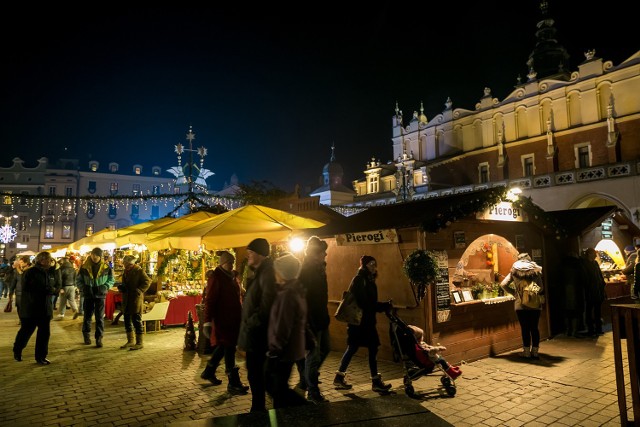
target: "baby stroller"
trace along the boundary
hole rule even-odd
[[[439,363],[435,363],[428,358],[424,357],[418,357],[419,343],[414,334],[414,330],[396,315],[396,310],[386,310],[386,314],[390,322],[390,340],[393,351],[393,358],[394,362],[402,362],[404,375],[403,382],[405,389],[405,393],[410,397],[415,396],[415,390],[412,382],[421,377],[432,373],[436,368],[442,371],[441,383],[450,397],[455,396],[456,392],[455,380],[442,367]]]

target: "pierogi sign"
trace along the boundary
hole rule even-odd
[[[336,235],[336,242],[338,246],[351,245],[372,244],[397,243],[397,232],[393,229],[385,229],[387,230],[367,231],[368,232],[349,233]]]
[[[521,208],[515,207],[509,202],[502,202],[491,206],[483,212],[479,212],[475,215],[477,219],[492,220],[516,222],[527,222],[528,220],[525,214]]]

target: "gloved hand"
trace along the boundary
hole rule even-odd
[[[207,322],[203,324],[203,328],[202,332],[204,336],[208,339],[210,339],[212,330],[212,327],[211,322]]]

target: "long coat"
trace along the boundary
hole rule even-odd
[[[211,322],[213,327],[213,332],[210,337],[211,344],[214,346],[218,344],[225,346],[236,346],[238,339],[242,312],[241,295],[241,289],[239,283],[233,278],[233,272],[227,271],[219,266],[214,270],[212,275],[208,279],[205,293],[204,310],[204,322]]]
[[[242,308],[242,315],[238,345],[243,350],[247,352],[267,352],[267,339],[268,325],[271,308],[277,292],[273,262],[272,258],[266,257],[255,271],[254,278],[248,285]]]
[[[128,314],[141,314],[143,309],[145,291],[150,288],[151,280],[141,267],[138,265],[133,265],[129,270],[125,270],[122,276],[122,284],[119,288],[122,294],[122,312]]]
[[[379,336],[376,327],[376,313],[384,311],[390,304],[378,302],[378,291],[374,276],[365,268],[360,268],[350,284],[351,291],[355,296],[357,302],[362,311],[362,319],[360,325],[355,325],[349,324],[347,330],[347,344],[366,347],[379,346],[380,342]]]
[[[307,309],[307,321],[311,331],[315,333],[327,329],[330,323],[330,318],[328,310],[328,285],[324,262],[317,262],[309,260],[305,260],[302,265],[298,280],[306,291]]]
[[[25,270],[22,279],[22,289],[20,299],[20,303],[19,318],[40,318],[51,319],[53,316],[53,302],[51,296],[55,295],[57,291],[55,286],[47,269],[43,269],[38,264]]]

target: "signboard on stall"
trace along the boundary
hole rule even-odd
[[[451,295],[449,283],[448,258],[447,252],[444,250],[433,250],[432,252],[436,258],[437,264],[437,274],[434,291],[436,307],[436,321],[440,323],[448,321],[451,319],[451,313],[450,309],[451,303]]]
[[[484,211],[476,214],[476,219],[518,222],[527,222],[528,220],[525,212],[520,207],[514,207],[512,203],[508,202],[501,202],[491,206]]]
[[[336,241],[338,246],[372,244],[398,243],[398,237],[395,229],[383,229],[385,230],[368,231],[366,232],[350,233],[336,235]]]

